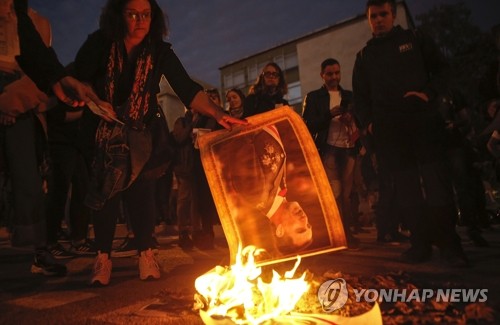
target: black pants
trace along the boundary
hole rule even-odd
[[[403,215],[405,223],[411,231],[411,243],[413,247],[428,249],[432,243],[444,249],[451,250],[461,250],[460,240],[454,228],[456,223],[457,213],[454,202],[451,179],[445,165],[442,133],[437,116],[431,115],[423,106],[421,110],[402,112],[392,116],[385,116],[374,124],[374,137],[379,166],[389,173],[392,180],[392,190],[380,192],[380,204],[389,204]],[[391,207],[380,207],[389,210]]]
[[[96,249],[104,253],[110,253],[112,248],[113,241],[117,219],[120,213],[120,204],[123,199],[123,207],[130,219],[131,226],[134,233],[139,252],[155,247],[152,240],[152,235],[154,231],[156,215],[155,214],[155,196],[156,180],[144,180],[138,179],[126,190],[117,194],[106,202],[101,210],[94,211],[93,218],[95,235]]]
[[[49,244],[57,242],[57,235],[61,227],[61,223],[65,215],[65,209],[69,190],[71,184],[71,198],[69,206],[69,223],[71,231],[70,235],[73,241],[79,241],[87,238],[88,225],[90,221],[90,209],[84,205],[84,199],[87,192],[89,181],[89,173],[88,166],[82,154],[75,147],[70,144],[54,144],[50,146],[51,168],[51,174],[49,186],[47,214],[48,218],[47,222],[48,242]]]

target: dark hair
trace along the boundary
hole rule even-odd
[[[241,100],[243,105],[243,102],[245,98],[245,96],[243,92],[238,88],[232,88],[226,91],[226,97],[229,92],[235,92],[240,98]]]
[[[266,67],[272,66],[278,71],[279,75],[279,82],[277,88],[277,93],[283,96],[287,94],[288,90],[287,86],[282,69],[279,66],[279,65],[273,62],[269,62],[271,63],[266,64],[262,71],[259,75],[255,83],[251,86],[249,90],[249,94],[256,94],[258,95],[266,92],[263,72]]]
[[[340,66],[340,62],[339,64],[338,60],[331,58],[327,58],[329,59],[325,59],[321,64],[321,72],[323,72],[326,67],[329,66],[334,65],[336,64]]]
[[[130,0],[108,0],[108,1],[103,9],[100,19],[99,26],[106,36],[114,41],[122,40],[125,36],[126,32],[126,26],[123,14],[124,8]],[[148,0],[151,7],[151,16],[150,30],[148,34],[153,42],[162,41],[168,34],[168,17],[163,12],[156,1],[157,0]]]
[[[366,14],[368,14],[369,7],[372,6],[381,6],[387,3],[391,6],[391,10],[394,15],[396,15],[396,0],[368,0],[366,4]]]
[[[221,101],[221,97],[219,92],[217,88],[209,88],[211,89],[207,89],[203,90],[209,95],[212,94],[217,96],[218,100]]]

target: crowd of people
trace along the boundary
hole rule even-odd
[[[108,285],[112,270],[111,257],[139,255],[139,276],[143,280],[160,278],[160,269],[155,257],[154,224],[166,214],[179,230],[179,247],[209,249],[214,247],[214,225],[220,221],[201,161],[197,135],[245,123],[245,118],[287,105],[287,85],[283,69],[273,61],[266,64],[246,95],[238,88],[229,89],[225,95],[228,112],[223,111],[221,95],[217,89],[204,89],[190,78],[169,44],[163,40],[168,31],[164,14],[155,0],[108,0],[100,17],[99,30],[89,35],[70,66],[62,67],[50,46],[50,23],[28,8],[27,1],[1,0],[0,14],[7,20],[16,15],[20,55],[0,66],[0,185],[10,188],[11,198],[2,195],[0,209],[11,232],[12,245],[31,245],[36,249],[31,272],[59,276],[66,274],[66,267],[57,260],[83,255],[96,256],[89,284]],[[352,92],[341,86],[341,62],[329,57],[318,64],[322,85],[304,97],[302,117],[314,140],[339,210],[349,248],[355,249],[361,244],[355,233],[362,231],[359,216],[359,200],[371,191],[379,196],[373,204],[378,242],[394,244],[409,242],[410,248],[401,255],[401,262],[420,263],[430,260],[434,245],[439,249],[443,262],[451,266],[470,265],[456,230],[456,224],[466,226],[468,236],[478,246],[488,246],[480,231],[489,223],[481,162],[499,158],[499,100],[491,100],[484,111],[492,126],[488,129],[476,122],[480,113],[465,102],[462,94],[451,86],[447,63],[432,39],[419,31],[407,30],[395,25],[396,5],[394,0],[367,0],[366,13],[373,37],[357,54],[352,77]],[[163,74],[187,109],[170,130],[156,99]],[[112,250],[116,224],[120,218],[128,225],[129,235],[121,247]],[[69,226],[69,248],[60,245],[63,220]],[[92,223],[96,240],[91,241],[87,233]]]

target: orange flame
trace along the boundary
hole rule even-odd
[[[207,315],[212,316],[228,316],[235,324],[259,324],[265,321],[291,312],[304,293],[309,289],[309,285],[305,279],[305,272],[300,278],[292,279],[300,263],[299,255],[294,267],[282,276],[273,270],[272,281],[268,283],[262,280],[261,276],[262,270],[255,262],[255,257],[264,251],[253,246],[247,246],[242,250],[239,246],[235,264],[229,267],[216,266],[213,270],[197,278],[195,282],[196,291],[206,300]]]

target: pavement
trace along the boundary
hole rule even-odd
[[[67,276],[59,278],[31,274],[30,270],[33,254],[31,250],[11,247],[8,238],[8,234],[4,228],[0,228],[0,324],[202,324],[199,314],[193,311],[194,282],[198,276],[210,270],[217,265],[227,265],[229,253],[221,227],[216,227],[216,244],[214,249],[183,251],[178,245],[173,227],[161,226],[155,230],[161,247],[157,256],[163,277],[155,281],[141,281],[138,276],[138,258],[114,258],[111,282],[109,286],[100,288],[90,287],[86,283],[94,261],[93,257],[80,257],[64,261],[68,269]],[[407,244],[397,246],[377,243],[375,229],[368,227],[365,232],[357,235],[361,242],[359,250],[347,250],[304,258],[298,270],[307,270],[317,276],[334,273],[348,275],[348,279],[369,278],[391,274],[407,274],[417,286],[437,288],[461,288],[488,289],[486,305],[493,310],[500,310],[500,283],[497,279],[500,272],[500,225],[494,225],[483,233],[491,247],[476,248],[464,234],[464,229],[458,228],[464,248],[473,266],[466,268],[451,268],[441,264],[436,251],[431,261],[416,265],[409,265],[398,262],[399,255],[407,248]],[[119,245],[126,233],[124,226],[120,224],[117,229],[115,245]],[[500,318],[495,314],[493,319],[479,321],[478,324],[500,324]]]

